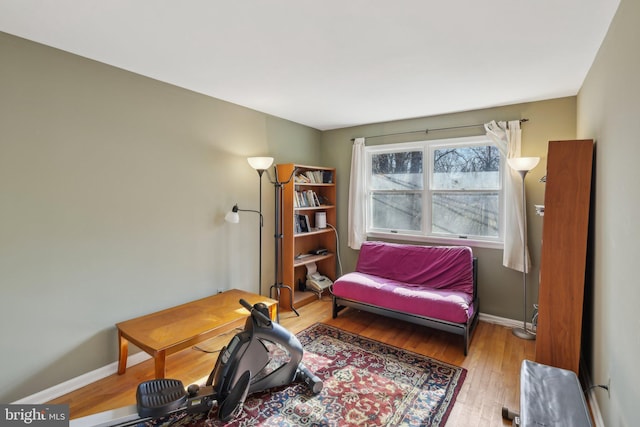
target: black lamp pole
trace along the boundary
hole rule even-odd
[[[262,176],[264,172],[264,169],[256,169],[259,176],[259,211],[260,215],[259,234],[259,266],[258,289],[258,294],[262,296],[262,289],[261,285],[262,279],[261,275],[262,267],[262,230],[263,226],[262,203]]]
[[[279,323],[279,305],[281,293],[281,289],[285,288],[289,290],[291,297],[290,308],[298,317],[300,315],[293,305],[293,291],[291,287],[283,284],[282,277],[283,266],[282,251],[282,242],[283,238],[282,227],[282,219],[281,215],[282,209],[282,195],[283,187],[290,182],[296,171],[295,167],[286,181],[280,181],[278,175],[277,165],[274,165],[274,169],[275,179],[269,175],[270,182],[274,185],[275,193],[275,232],[274,236],[275,244],[275,282],[270,288],[270,297],[272,296],[272,292],[275,288],[276,293],[276,297],[278,304],[276,312],[277,320]]]
[[[263,226],[262,203],[262,177],[265,170],[270,167],[273,161],[273,157],[249,157],[247,160],[251,167],[255,169],[259,176],[259,211],[260,216],[259,233],[259,266],[258,289],[258,294],[262,295],[262,230]]]

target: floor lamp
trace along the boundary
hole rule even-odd
[[[509,166],[514,170],[520,174],[522,183],[522,206],[523,228],[523,244],[522,248],[523,276],[523,298],[524,302],[523,323],[523,328],[514,328],[512,331],[514,335],[520,338],[530,340],[535,340],[536,336],[533,332],[528,330],[526,322],[527,312],[527,274],[528,266],[526,254],[527,254],[527,221],[526,206],[525,183],[525,177],[528,172],[538,165],[540,157],[515,157],[507,159]]]
[[[275,244],[275,279],[274,283],[270,288],[270,292],[269,297],[272,297],[272,292],[275,288],[276,294],[276,298],[278,302],[276,313],[276,321],[279,322],[279,305],[282,288],[288,289],[293,299],[293,291],[291,287],[283,284],[282,277],[283,268],[282,249],[283,232],[282,231],[282,199],[283,187],[293,179],[296,170],[295,167],[286,181],[280,181],[278,174],[277,166],[274,166],[274,178],[267,171],[269,178],[275,189],[275,232],[274,236]],[[290,309],[298,316],[300,315],[293,305],[293,300],[291,299]]]
[[[251,167],[255,169],[259,176],[259,211],[254,210],[240,209],[237,204],[233,206],[232,210],[225,215],[225,221],[232,223],[239,223],[239,216],[238,212],[251,212],[258,213],[260,218],[259,225],[259,262],[258,285],[258,294],[262,295],[262,289],[261,285],[262,279],[262,230],[263,226],[262,203],[262,176],[265,170],[269,168],[273,162],[273,157],[249,157],[247,160]]]

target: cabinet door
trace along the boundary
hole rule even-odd
[[[573,141],[549,141],[548,152],[545,197],[545,207],[539,292],[539,308],[536,349],[536,362],[574,371],[577,375],[579,366],[587,244],[588,237],[593,151],[593,140],[575,140]]]

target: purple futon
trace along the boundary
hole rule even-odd
[[[365,242],[361,248],[355,272],[348,273],[336,280],[332,288],[333,298],[333,318],[337,317],[339,311],[347,306],[458,334],[464,336],[464,354],[467,355],[470,336],[478,321],[477,264],[470,247],[421,246],[380,242]]]

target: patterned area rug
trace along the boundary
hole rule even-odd
[[[216,418],[217,407],[208,414],[189,415],[177,413],[162,419],[139,425],[166,426],[292,426],[444,426],[466,375],[466,370],[344,331],[326,324],[316,324],[297,334],[305,350],[303,362],[324,381],[323,390],[316,396],[303,384],[295,384],[248,396],[242,414],[231,422],[224,424]]]

